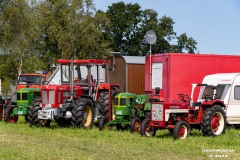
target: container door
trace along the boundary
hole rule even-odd
[[[229,124],[240,124],[240,75],[237,75],[235,79],[231,88],[230,96],[229,98],[229,102],[227,106],[227,120]]]
[[[162,84],[163,76],[162,77],[163,71],[163,64],[161,63],[153,63],[152,66],[152,89],[155,89],[155,87],[159,87],[162,88]]]

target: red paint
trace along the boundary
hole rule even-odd
[[[184,135],[185,133],[185,128],[183,127],[182,126],[179,130],[178,134],[181,139]]]
[[[214,133],[216,132],[220,124],[219,123],[219,119],[217,115],[214,115],[213,120],[212,118],[211,126]]]
[[[191,91],[191,84],[196,83],[202,83],[203,78],[207,75],[211,74],[220,73],[227,73],[240,72],[240,56],[234,55],[224,55],[202,54],[194,54],[172,53],[166,54],[156,54],[151,56],[152,63],[156,63],[161,62],[163,65],[163,77],[162,88],[164,99],[164,101],[171,101],[179,99],[177,94],[188,94],[190,97]],[[146,56],[145,73],[145,90],[147,91],[151,90],[149,88],[150,84],[149,79],[150,75],[149,64],[150,61],[149,56]],[[197,94],[194,95],[194,102],[197,98]],[[199,91],[195,90],[196,93]]]

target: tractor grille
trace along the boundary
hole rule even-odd
[[[151,110],[152,110],[151,114],[152,112],[151,118],[152,116],[152,120],[161,121],[163,121],[163,105],[161,104],[152,104]]]
[[[27,100],[27,93],[22,93],[22,100]]]
[[[17,93],[17,100],[27,100],[27,93]]]
[[[50,91],[44,90],[42,91],[43,103],[46,104],[54,104],[55,92],[54,90],[48,90]]]
[[[21,100],[20,93],[17,93],[17,100]]]
[[[124,98],[120,98],[120,100],[119,102],[119,98],[115,98],[114,101],[114,103],[115,105],[124,106],[126,105],[126,99]]]

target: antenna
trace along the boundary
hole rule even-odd
[[[150,72],[149,81],[149,90],[152,90],[152,66],[151,61],[152,63],[151,59],[152,49],[152,44],[153,44],[155,43],[157,38],[156,39],[156,35],[154,31],[153,30],[149,30],[145,35],[146,40],[149,45],[150,43],[150,55],[149,60],[150,58],[150,62],[149,66],[150,70],[149,74]]]

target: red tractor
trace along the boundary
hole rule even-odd
[[[201,102],[192,102],[190,97],[186,95],[180,94],[179,96],[182,101],[168,102],[152,102],[151,109],[150,118],[145,119],[142,124],[140,131],[141,135],[148,136],[155,136],[157,130],[168,129],[172,135],[174,139],[185,139],[189,133],[191,129],[197,129],[202,130],[203,135],[210,136],[216,136],[224,133],[226,128],[226,115],[225,111],[224,111],[226,107],[223,101],[216,99],[215,95],[205,95],[205,100]]]
[[[64,125],[72,123],[76,127],[82,127],[88,129],[92,127],[95,118],[97,121],[100,117],[105,116],[112,115],[112,111],[111,100],[119,91],[119,86],[110,84],[109,83],[107,60],[99,60],[95,59],[83,60],[65,60],[61,59],[57,61],[60,66],[60,85],[49,84],[41,87],[41,97],[34,100],[33,105],[30,109],[29,114],[29,119],[30,125],[50,126],[51,120],[55,120],[59,125]],[[113,116],[109,116],[110,119]]]

